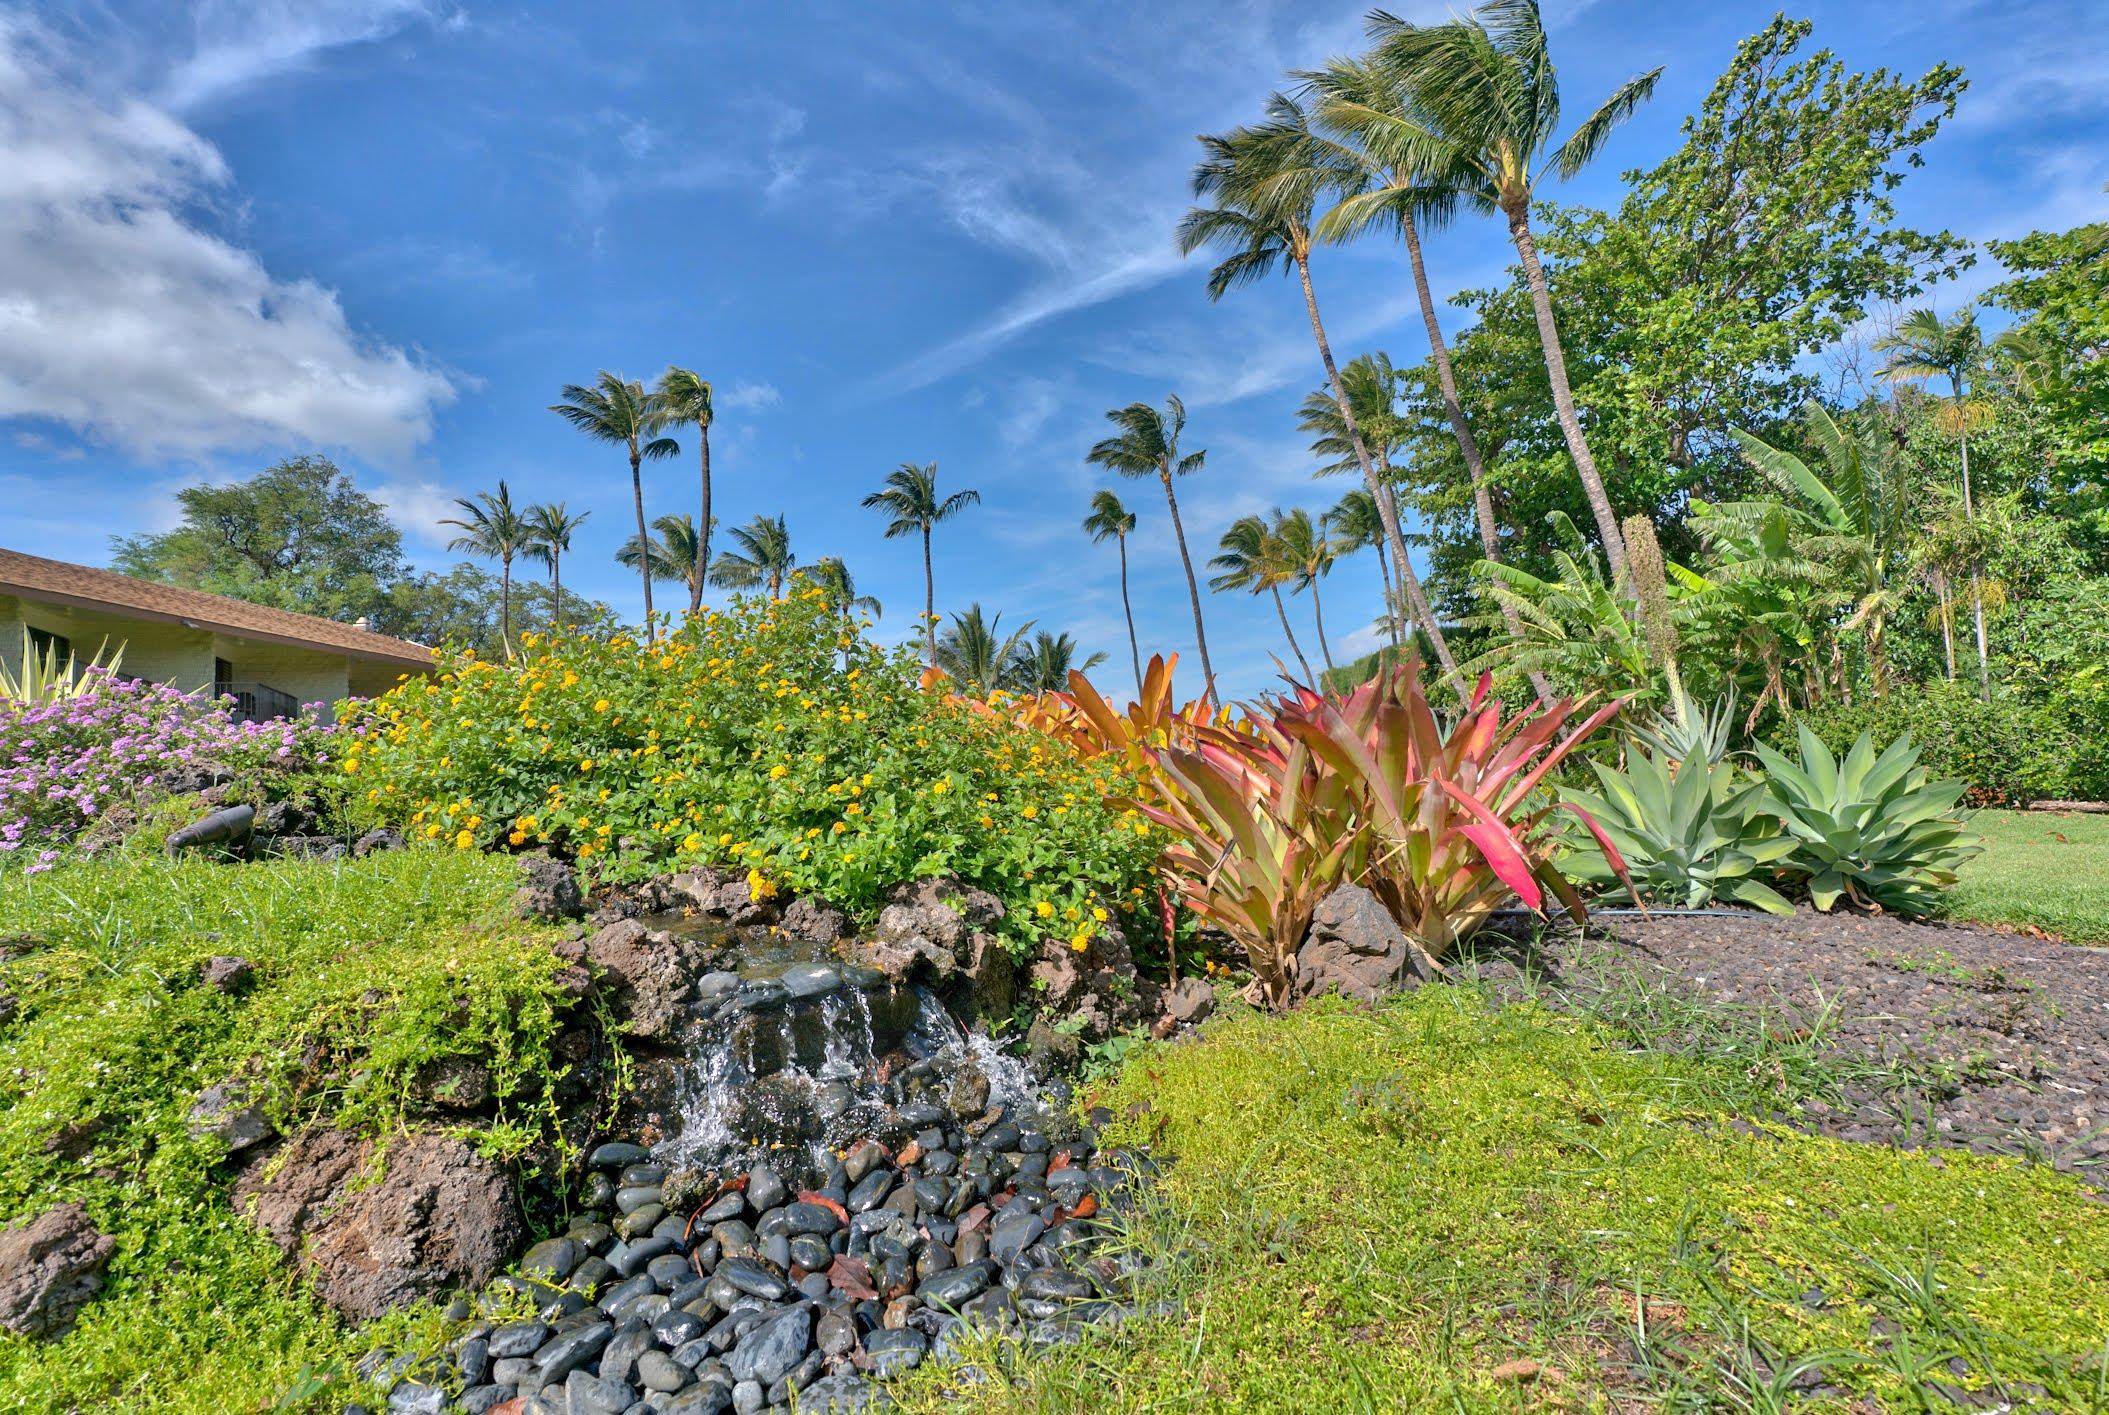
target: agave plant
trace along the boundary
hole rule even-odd
[[[52,640],[40,650],[26,626],[21,631],[17,671],[12,671],[0,659],[0,700],[11,700],[30,705],[70,699],[90,692],[101,678],[118,673],[125,651],[123,644],[105,660],[108,644],[106,639],[89,662],[82,665],[70,650],[62,655],[58,642]]]
[[[1793,905],[1759,876],[1798,848],[1794,837],[1781,833],[1778,820],[1765,811],[1766,783],[1750,780],[1730,761],[1712,760],[1694,750],[1679,762],[1664,751],[1634,749],[1624,771],[1592,761],[1601,792],[1565,791],[1562,798],[1590,813],[1615,844],[1630,870],[1628,885],[1636,900],[1694,909],[1722,901],[1734,901],[1778,914],[1791,914]],[[1579,852],[1571,870],[1583,882],[1607,886],[1614,876],[1593,853]]]
[[[1491,676],[1483,675],[1456,722],[1446,730],[1424,696],[1417,662],[1410,661],[1338,699],[1295,687],[1279,718],[1279,729],[1348,781],[1351,801],[1370,838],[1363,881],[1405,931],[1432,955],[1441,956],[1513,899],[1539,911],[1550,892],[1578,918],[1585,912],[1579,893],[1554,864],[1558,838],[1549,817],[1561,808],[1581,819],[1613,872],[1624,878],[1625,866],[1615,845],[1584,809],[1537,793],[1547,774],[1622,708],[1622,699],[1609,702],[1570,729],[1580,704],[1563,700],[1504,720],[1502,702],[1490,696]]]
[[[1641,746],[1664,759],[1673,771],[1688,760],[1710,765],[1721,763],[1727,755],[1738,697],[1732,688],[1709,709],[1699,707],[1680,682],[1672,684],[1669,711],[1654,713],[1630,727],[1630,734]]]
[[[1877,755],[1870,733],[1862,732],[1840,762],[1805,725],[1799,732],[1799,763],[1760,744],[1755,749],[1767,773],[1769,790],[1766,805],[1796,844],[1785,864],[1807,875],[1811,900],[1819,910],[1830,911],[1841,902],[1913,916],[1932,912],[1938,891],[1956,882],[1958,866],[1982,849],[1953,812],[1966,787],[1960,782],[1930,782],[1907,735]]]
[[[1330,768],[1305,742],[1286,734],[1278,720],[1256,722],[1249,733],[1210,725],[1193,725],[1190,746],[1170,745],[1150,751],[1160,780],[1148,799],[1128,802],[1173,835],[1164,862],[1181,897],[1201,918],[1223,930],[1243,947],[1262,1002],[1284,1008],[1293,994],[1295,956],[1319,905],[1329,893],[1358,874],[1368,847],[1349,777]]]

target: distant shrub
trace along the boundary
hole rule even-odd
[[[328,760],[332,733],[309,716],[264,723],[235,722],[224,702],[184,693],[168,685],[117,678],[95,668],[71,695],[34,703],[0,697],[0,860],[23,861],[32,872],[47,869],[67,843],[119,812],[130,813],[211,771],[222,770],[253,780],[261,775],[293,776]]]
[[[1003,930],[1021,945],[1046,937],[1087,940],[1114,911],[1138,906],[1161,842],[1140,815],[1104,804],[1128,786],[1115,755],[1087,761],[1047,734],[920,685],[913,648],[881,650],[831,609],[827,595],[797,579],[785,599],[738,598],[728,610],[700,613],[650,647],[621,636],[603,642],[527,637],[522,661],[503,666],[462,651],[444,658],[432,679],[412,681],[347,713],[356,733],[342,766],[368,810],[422,838],[464,849],[551,843],[608,879],[632,879],[700,863],[746,871],[751,891],[811,893],[853,912],[874,912],[891,886],[917,877],[952,875],[995,894],[1008,906]]]
[[[1793,747],[1800,727],[1807,727],[1834,754],[1843,754],[1863,732],[1880,743],[1910,736],[1930,777],[1964,782],[1967,802],[1976,806],[2024,805],[2031,801],[2076,794],[2073,766],[2081,757],[2081,743],[2056,713],[1999,690],[1987,704],[1971,684],[1937,681],[1923,684],[1900,684],[1882,699],[1864,699],[1850,707],[1833,705],[1806,712],[1775,727],[1770,736],[1776,746]]]

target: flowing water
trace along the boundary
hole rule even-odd
[[[896,984],[873,970],[847,962],[826,947],[759,932],[735,933],[689,919],[658,918],[647,924],[737,947],[736,986],[723,977],[709,1020],[675,1086],[679,1123],[657,1151],[668,1162],[710,1169],[767,1155],[779,1165],[792,1158],[824,1171],[833,1152],[858,1136],[902,1127],[901,1106],[1034,1106],[1039,1091],[1029,1070],[980,1031],[969,1032],[928,988]],[[974,1104],[986,1082],[986,1099]]]

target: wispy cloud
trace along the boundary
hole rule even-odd
[[[732,383],[722,392],[715,395],[716,405],[727,410],[738,411],[752,411],[778,406],[783,401],[781,392],[771,383],[740,380]]]
[[[285,74],[306,69],[328,50],[385,38],[415,24],[447,18],[436,0],[203,0],[194,13],[195,44],[190,55],[170,71],[157,96],[162,105],[179,112],[204,107]]]

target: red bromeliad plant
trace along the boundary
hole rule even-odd
[[[1164,861],[1183,899],[1200,917],[1224,930],[1243,947],[1262,997],[1270,1006],[1284,1007],[1292,996],[1294,956],[1318,906],[1331,891],[1360,872],[1367,834],[1358,827],[1350,779],[1329,768],[1309,746],[1259,719],[1248,733],[1210,725],[1190,724],[1191,746],[1165,746],[1152,750],[1158,789],[1132,805],[1175,836]]]
[[[1133,803],[1177,838],[1165,857],[1189,906],[1243,945],[1264,1001],[1285,1006],[1293,993],[1295,956],[1320,901],[1342,882],[1366,885],[1419,947],[1432,956],[1445,953],[1511,899],[1540,910],[1549,892],[1580,917],[1582,899],[1553,864],[1552,811],[1565,808],[1582,819],[1617,874],[1626,868],[1606,835],[1585,812],[1536,796],[1544,776],[1619,709],[1610,702],[1570,729],[1580,705],[1566,700],[1507,720],[1483,678],[1455,725],[1445,730],[1420,688],[1417,664],[1410,662],[1340,698],[1297,687],[1266,716],[1254,715],[1241,731],[1198,725],[1192,747],[1168,746],[1150,752],[1159,777],[1152,801]]]
[[[1421,690],[1417,663],[1410,661],[1338,699],[1297,687],[1276,717],[1277,728],[1344,779],[1369,838],[1364,883],[1411,938],[1436,956],[1446,952],[1512,899],[1540,911],[1549,892],[1580,919],[1583,900],[1554,864],[1553,811],[1565,809],[1581,819],[1615,872],[1624,879],[1627,868],[1607,835],[1584,810],[1535,795],[1545,776],[1620,709],[1622,701],[1609,702],[1572,727],[1582,704],[1566,699],[1504,720],[1502,702],[1489,697],[1490,677],[1482,677],[1457,722],[1446,731]]]

